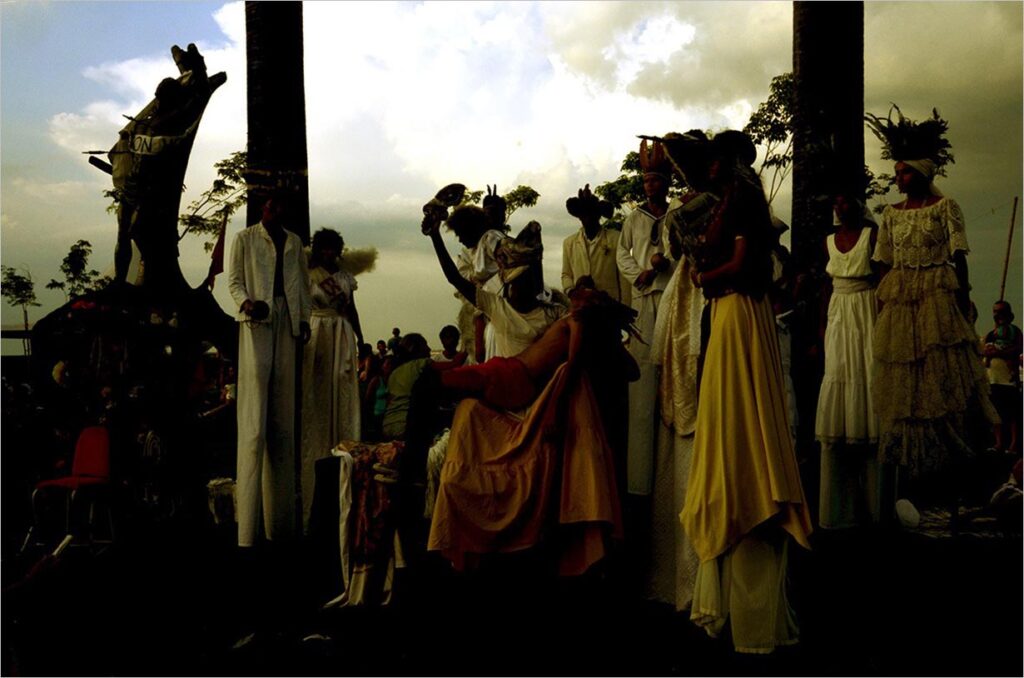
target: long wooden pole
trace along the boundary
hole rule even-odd
[[[1007,248],[1002,275],[1000,290],[999,300],[1003,300],[1010,256],[1011,256],[1013,234],[1015,223],[1015,217],[1017,209],[1019,196],[1015,196],[1012,211],[1009,231]]]

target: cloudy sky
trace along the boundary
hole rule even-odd
[[[792,69],[792,10],[788,2],[321,3],[304,5],[311,223],[340,229],[351,247],[377,246],[381,253],[376,271],[360,276],[357,296],[367,340],[385,336],[392,326],[424,333],[433,344],[439,328],[453,320],[457,306],[418,227],[421,205],[442,185],[456,180],[478,189],[488,182],[504,190],[525,182],[542,194],[537,206],[513,215],[514,228],[536,218],[545,227],[545,277],[557,285],[561,240],[579,226],[564,212],[564,200],[585,183],[597,184],[615,177],[624,154],[636,146],[635,134],[740,127],[766,95],[771,77]],[[241,2],[14,2],[0,3],[0,256],[4,264],[31,270],[42,304],[33,319],[55,308],[64,297],[44,289],[72,242],[85,238],[94,245],[93,266],[101,270],[112,267],[115,223],[101,194],[110,178],[88,165],[82,150],[110,148],[126,115],[139,111],[163,77],[176,75],[168,47],[196,42],[211,72],[226,71],[229,80],[212,98],[193,149],[183,206],[211,182],[214,162],[245,145],[244,11]],[[865,108],[881,114],[895,101],[909,117],[922,118],[935,106],[948,121],[956,160],[940,187],[961,203],[967,218],[972,282],[985,329],[988,304],[997,297],[1013,196],[1022,193],[1022,9],[1021,3],[869,3],[865,5]],[[193,285],[203,279],[209,261],[197,239],[185,238],[181,266]],[[1022,237],[1018,234],[1011,259],[1007,298],[1020,307]],[[866,134],[868,162],[876,172],[886,171],[873,136]],[[788,221],[790,193],[787,186],[773,204],[778,215]],[[226,280],[219,279],[215,294],[227,309]],[[21,315],[5,305],[3,323],[17,322]],[[244,226],[240,217],[230,225],[229,237]]]

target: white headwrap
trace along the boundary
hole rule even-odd
[[[924,159],[902,160],[903,163],[909,166],[924,176],[929,180],[929,190],[931,194],[940,197],[944,196],[941,192],[935,185],[933,179],[938,169],[938,165],[932,160],[928,158],[922,158]]]

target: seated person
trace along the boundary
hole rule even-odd
[[[437,372],[444,372],[461,364],[465,360],[435,361],[430,358],[430,349],[424,337],[417,333],[411,333],[402,337],[396,349],[396,359],[390,374],[387,378],[387,402],[382,421],[382,432],[386,440],[405,439],[407,422],[414,387],[424,370],[428,368]]]

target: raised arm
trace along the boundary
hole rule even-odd
[[[472,304],[476,306],[476,285],[471,281],[463,277],[452,259],[440,235],[439,223],[433,227],[429,234],[432,243],[443,273],[450,284]]]

